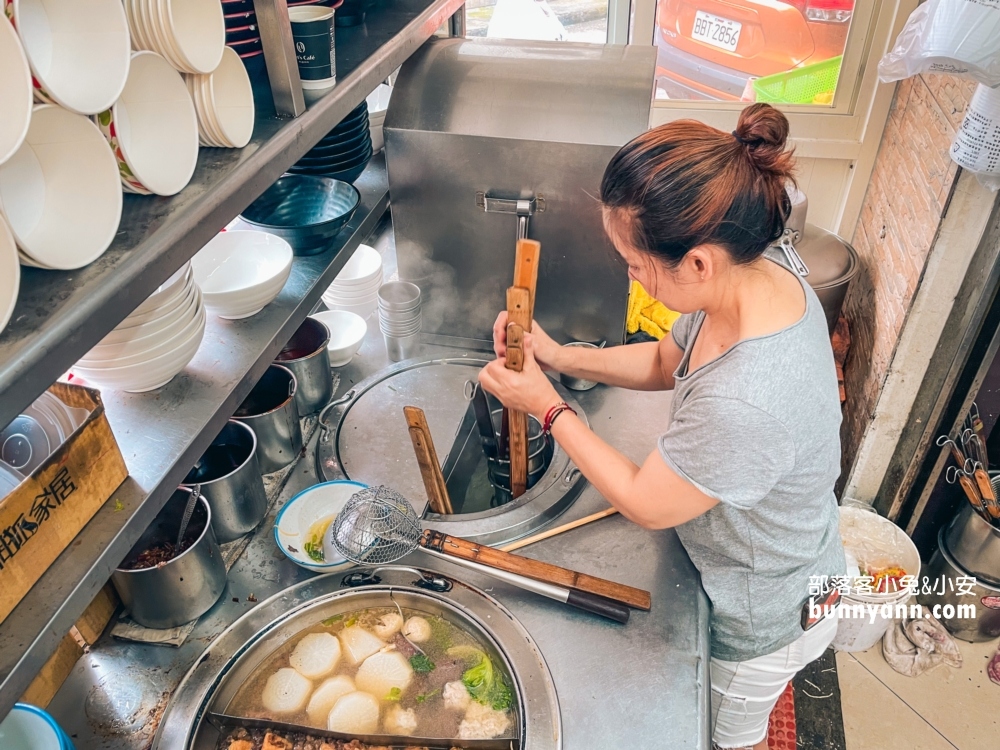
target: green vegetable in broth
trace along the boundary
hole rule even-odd
[[[344,614],[339,614],[341,615],[336,615],[321,621],[321,624],[327,627],[331,627],[335,625],[344,619]]]
[[[478,651],[479,658],[478,663],[466,670],[462,677],[462,681],[472,698],[480,704],[492,707],[496,711],[507,711],[513,703],[513,696],[500,671],[495,669],[491,659],[485,653]],[[451,649],[450,652],[458,649]]]
[[[390,701],[400,701],[402,694],[402,690],[398,687],[392,687],[389,692],[385,699],[385,700]]]
[[[308,540],[303,546],[303,549],[310,559],[316,562],[324,562],[325,560],[322,544],[318,544]]]
[[[423,703],[437,694],[440,693],[440,689],[436,689],[424,694],[420,694],[415,697],[415,701],[418,705]]]
[[[411,666],[416,673],[429,673],[435,669],[435,665],[425,654],[419,653],[411,657],[409,661]]]

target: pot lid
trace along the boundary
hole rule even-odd
[[[812,224],[806,223],[802,238],[794,244],[796,250],[809,270],[806,280],[813,289],[821,288],[847,281],[855,274],[858,267],[858,260],[856,252],[848,243],[838,236]]]

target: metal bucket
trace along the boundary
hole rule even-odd
[[[969,503],[964,503],[959,513],[947,527],[945,538],[946,548],[955,561],[971,574],[992,584],[1000,586],[1000,528],[993,527],[974,511]],[[992,480],[995,490],[1000,484],[1000,477],[996,477]]]
[[[538,420],[528,415],[528,459],[526,488],[530,489],[543,477],[547,470],[553,454],[549,440],[542,431],[542,427]],[[502,505],[514,499],[510,491],[510,460],[487,457],[487,475],[494,489],[494,505]],[[495,432],[499,441],[503,409],[492,411],[492,416]]]
[[[127,610],[136,622],[147,627],[161,629],[176,627],[199,617],[211,608],[223,594],[227,580],[227,571],[213,530],[210,506],[204,498],[200,498],[190,521],[187,537],[197,534],[196,539],[182,554],[154,567],[132,570],[119,567],[112,575],[113,584]],[[176,541],[182,516],[192,491],[187,488],[178,488],[126,557],[122,565],[127,565],[145,551],[160,544]]]
[[[224,543],[238,538],[252,531],[266,515],[267,499],[256,455],[257,441],[253,431],[248,425],[236,420],[230,420],[184,479],[184,486],[200,485],[200,490],[211,508],[213,529],[219,542]]]
[[[299,416],[303,416],[317,412],[331,400],[333,393],[333,381],[327,346],[330,340],[330,332],[325,324],[313,318],[307,317],[296,331],[274,361],[289,369],[295,377],[297,385],[295,393],[295,401]]]
[[[921,594],[917,601],[933,610],[936,605],[941,605],[936,616],[955,637],[970,642],[987,642],[1000,636],[1000,587],[992,586],[977,578],[969,594],[963,594],[954,579],[972,577],[972,573],[964,569],[953,557],[948,550],[946,536],[947,528],[942,527],[938,534],[938,548],[924,572],[933,587],[935,581],[942,581],[941,592],[935,587],[930,594]],[[958,617],[961,605],[972,605],[975,609],[975,617]],[[947,616],[944,610],[951,606],[954,616]]]
[[[233,418],[248,425],[255,433],[257,440],[257,458],[261,472],[266,474],[279,470],[292,462],[302,449],[302,436],[297,407],[294,398],[297,386],[295,375],[284,366],[272,364],[254,387],[235,413]]]
[[[574,377],[560,373],[560,381],[565,387],[575,391],[585,391],[594,388],[598,383],[594,381]],[[598,349],[603,347],[589,342],[578,341],[566,344],[565,346],[594,349]]]

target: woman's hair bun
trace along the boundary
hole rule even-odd
[[[766,103],[755,103],[743,109],[740,114],[734,134],[741,144],[745,144],[750,159],[759,170],[786,177],[791,177],[793,164],[790,152],[785,149],[789,132],[789,122],[783,113]]]

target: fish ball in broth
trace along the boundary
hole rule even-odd
[[[336,636],[329,633],[312,633],[303,637],[291,654],[289,660],[290,665],[305,677],[313,680],[327,676],[335,670],[341,658],[341,645]]]
[[[491,739],[502,735],[509,728],[510,720],[506,714],[473,701],[469,704],[465,716],[459,727],[459,739]]]
[[[306,703],[312,690],[312,682],[303,676],[296,670],[290,667],[280,669],[268,678],[261,695],[261,702],[266,709],[277,714],[293,714],[302,710]]]
[[[383,640],[387,641],[391,640],[394,635],[402,629],[404,623],[404,619],[400,614],[393,612],[381,616],[373,628],[375,635]]]
[[[455,681],[445,684],[443,691],[443,700],[446,708],[458,711],[465,711],[471,702],[471,698],[467,689],[461,681]]]
[[[379,701],[373,696],[365,692],[357,691],[343,696],[338,700],[329,714],[326,727],[331,731],[342,732],[348,734],[373,734],[377,732],[379,724],[380,712]]]
[[[428,641],[431,637],[432,633],[430,624],[425,618],[418,616],[414,616],[405,621],[402,632],[406,638],[415,643],[422,643]]]

